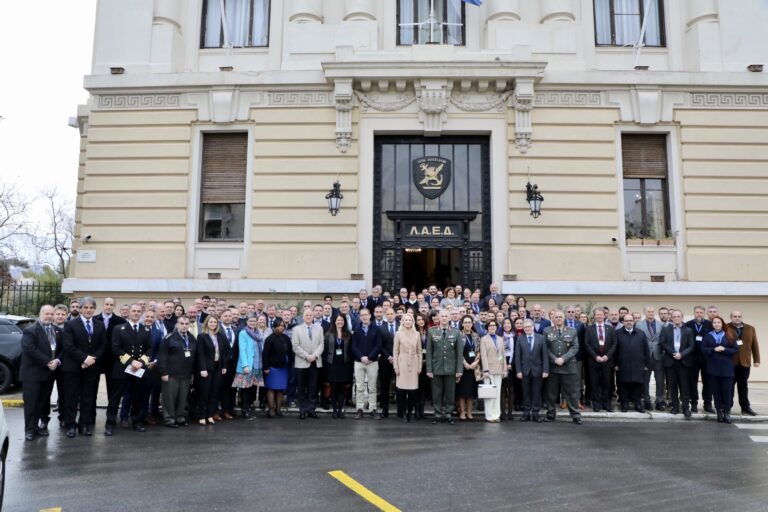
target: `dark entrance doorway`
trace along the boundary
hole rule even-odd
[[[392,136],[382,136],[375,139],[374,190],[373,279],[387,290],[395,290],[402,286],[418,291],[431,284],[441,287],[458,284],[471,287],[487,288],[491,274],[489,138],[476,136],[431,138]]]
[[[419,291],[435,283],[441,290],[452,284],[461,282],[461,249],[411,248],[404,248],[403,253],[403,286],[410,290]]]

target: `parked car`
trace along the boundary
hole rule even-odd
[[[22,329],[14,322],[6,318],[0,318],[0,393],[4,392],[14,385],[19,383],[19,376],[21,357],[21,345]]]
[[[7,456],[9,448],[9,433],[7,424],[5,418],[2,402],[0,402],[0,480],[0,510],[2,510],[4,495]]]
[[[9,321],[18,326],[22,331],[35,322],[35,319],[23,316],[12,315],[4,314],[0,314],[0,320],[4,319]]]

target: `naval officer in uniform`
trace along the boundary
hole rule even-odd
[[[112,351],[116,358],[112,374],[115,384],[109,398],[105,431],[105,436],[112,436],[121,400],[125,391],[129,388],[131,400],[130,413],[134,431],[145,432],[144,421],[145,417],[146,391],[143,379],[149,360],[151,345],[151,334],[149,328],[140,323],[142,308],[138,303],[130,306],[128,321],[114,329],[111,342]]]
[[[433,405],[435,410],[435,415],[432,423],[436,425],[440,420],[453,424],[452,414],[454,409],[455,397],[455,385],[462,376],[463,344],[459,342],[461,337],[460,332],[449,325],[450,315],[448,311],[444,309],[439,312],[439,325],[430,329],[427,336],[426,345],[426,367],[427,375],[431,380]]]
[[[550,365],[550,373],[547,384],[548,398],[546,421],[554,421],[556,416],[555,405],[560,403],[559,398],[561,394],[567,403],[572,420],[576,424],[581,424],[581,418],[578,406],[581,376],[575,358],[579,351],[579,343],[576,329],[564,325],[565,314],[559,310],[553,314],[554,324],[546,328],[543,333],[548,346]]]

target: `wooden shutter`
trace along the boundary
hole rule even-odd
[[[626,134],[622,134],[623,178],[646,178],[665,179],[667,175],[666,135]]]
[[[207,133],[203,137],[202,178],[201,198],[203,204],[220,203],[244,203],[246,191],[247,148],[248,146],[247,133]]]

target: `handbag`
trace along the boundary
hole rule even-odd
[[[478,385],[478,399],[491,399],[496,398],[496,394],[497,386],[491,383],[485,384],[485,379],[484,377],[483,382]],[[487,377],[487,378],[490,383],[490,377]]]

